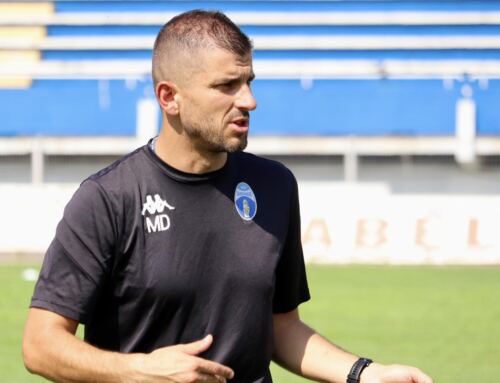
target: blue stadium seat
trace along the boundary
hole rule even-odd
[[[0,91],[1,119],[0,136],[136,136],[138,101],[154,97],[148,72],[152,42],[161,25],[172,15],[191,8],[220,9],[230,14],[255,41],[255,65],[258,76],[253,89],[260,105],[253,118],[252,134],[260,136],[452,136],[455,132],[455,109],[465,87],[477,106],[477,134],[481,136],[500,135],[500,121],[497,110],[500,88],[500,1],[244,1],[170,2],[150,1],[116,2],[57,1],[53,3],[54,13],[40,17],[0,16],[0,28],[40,26],[46,29],[46,37],[38,40],[12,40],[0,32],[0,77],[33,78],[23,89],[5,85]],[[40,53],[41,60],[20,69],[1,61],[3,51],[25,52],[34,50]],[[138,63],[138,69],[132,72],[124,69]],[[102,68],[119,68],[114,72]]]

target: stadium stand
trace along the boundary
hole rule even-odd
[[[267,155],[339,155],[344,157],[346,179],[356,179],[358,156],[417,155],[453,155],[461,164],[473,163],[478,157],[500,154],[500,123],[498,103],[500,92],[500,1],[347,1],[174,1],[57,1],[50,3],[0,3],[0,156],[30,155],[32,159],[32,178],[34,182],[43,182],[44,158],[53,155],[120,155],[141,144],[159,128],[159,113],[155,104],[150,77],[150,55],[155,34],[166,21],[179,12],[193,8],[222,9],[251,36],[254,42],[256,81],[253,89],[260,105],[253,117],[250,151]]]
[[[53,13],[53,5],[49,3],[23,4],[9,3],[0,4],[0,15],[5,18],[13,18],[21,16],[36,18]],[[46,37],[46,27],[37,25],[11,25],[7,24],[0,27],[0,38],[4,41],[14,41],[19,40],[38,41]],[[26,64],[39,62],[41,58],[40,51],[35,49],[29,50],[14,50],[2,49],[0,52],[0,63],[5,66],[13,67],[20,63]],[[0,80],[0,88],[21,89],[25,89],[31,87],[32,81],[30,77],[9,77],[3,76]]]

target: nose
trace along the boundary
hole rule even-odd
[[[238,93],[236,101],[235,100],[235,105],[238,109],[248,111],[252,111],[256,109],[257,105],[256,99],[253,95],[251,88],[249,84],[244,84]]]

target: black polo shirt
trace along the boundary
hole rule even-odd
[[[288,169],[279,163],[241,152],[230,154],[224,167],[217,171],[201,175],[184,173],[167,165],[146,145],[85,180],[67,205],[53,241],[46,254],[31,306],[49,310],[85,324],[85,340],[99,348],[123,352],[150,352],[160,347],[195,341],[210,333],[214,336],[214,343],[202,356],[234,368],[236,382],[271,382],[269,367],[273,349],[272,314],[291,311],[309,298],[301,244],[299,205],[296,180]]]

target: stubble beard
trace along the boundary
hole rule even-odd
[[[218,130],[215,123],[212,121],[206,121],[203,123],[190,122],[189,124],[184,124],[184,128],[187,134],[193,142],[197,142],[202,147],[206,150],[216,153],[226,152],[230,153],[242,151],[246,148],[248,140],[248,135],[246,132],[237,136],[233,136],[228,138],[224,137],[225,129]]]

